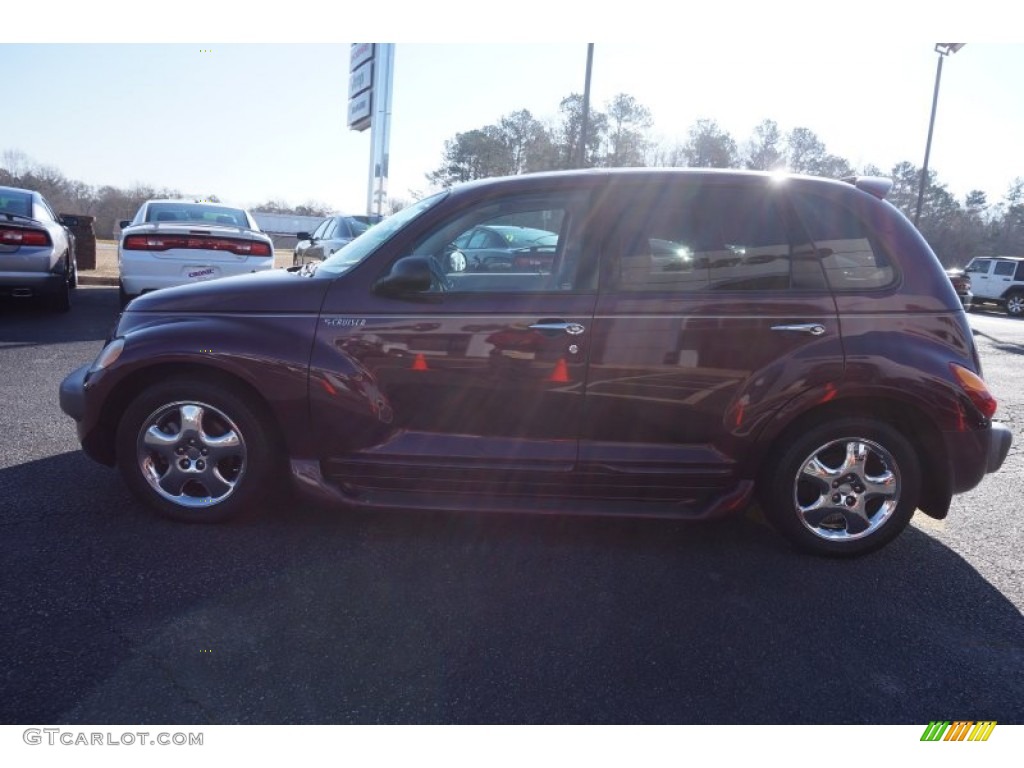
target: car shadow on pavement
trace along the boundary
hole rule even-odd
[[[1024,720],[1024,623],[1020,611],[958,554],[913,526],[885,550],[857,560],[833,561],[796,555],[769,529],[750,517],[703,525],[603,518],[350,512],[309,507],[290,500],[225,526],[183,525],[159,519],[130,497],[116,474],[73,452],[0,470],[0,522],[5,536],[0,577],[0,651],[6,664],[0,723],[915,723],[939,719]]]
[[[22,299],[0,298],[0,342],[6,346],[28,346],[71,342],[104,340],[112,329],[120,312],[117,289],[106,287],[80,288],[73,292],[71,310],[63,313],[53,312],[36,299]]]

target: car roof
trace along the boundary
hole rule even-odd
[[[516,189],[527,191],[572,187],[597,187],[612,180],[631,181],[653,181],[684,177],[699,183],[720,184],[736,183],[762,185],[784,183],[805,191],[827,192],[843,196],[861,195],[880,199],[892,184],[890,179],[879,177],[851,177],[842,180],[798,174],[734,169],[645,167],[641,168],[598,168],[542,172],[475,180],[451,186],[451,194],[459,196],[487,195],[489,191]]]

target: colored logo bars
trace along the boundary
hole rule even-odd
[[[931,721],[926,728],[920,741],[987,741],[998,722],[994,721],[953,721]]]

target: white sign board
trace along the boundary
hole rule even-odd
[[[349,100],[348,105],[348,127],[354,130],[364,130],[370,125],[372,108],[372,91],[367,91]]]
[[[373,84],[373,61],[367,61],[350,74],[348,95],[350,99],[370,88]]]
[[[354,71],[357,67],[365,62],[369,61],[373,58],[374,50],[374,44],[363,43],[361,44],[352,44],[350,51],[350,71]]]

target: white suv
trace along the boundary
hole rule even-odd
[[[974,306],[985,303],[991,303],[1004,307],[1009,315],[1015,317],[1024,317],[1024,257],[980,257],[972,259],[964,269],[971,281]]]
[[[136,296],[151,290],[273,268],[274,250],[270,237],[261,231],[252,216],[245,210],[212,203],[181,200],[151,200],[143,203],[133,220],[120,222],[122,230],[118,251],[121,306]]]

